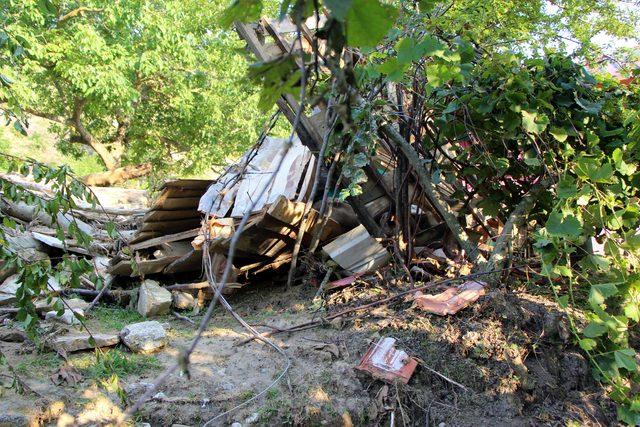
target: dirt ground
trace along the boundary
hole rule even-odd
[[[338,319],[318,328],[273,337],[285,349],[292,363],[289,373],[278,385],[248,405],[209,425],[362,425],[399,425],[457,426],[488,425],[615,425],[615,408],[592,378],[588,362],[571,343],[565,318],[549,298],[528,293],[492,289],[474,305],[451,317],[440,317],[417,311],[404,301],[366,311],[355,319]],[[50,425],[97,425],[115,417],[146,390],[163,367],[172,363],[194,335],[195,327],[173,317],[161,317],[170,337],[168,347],[153,356],[132,356],[123,349],[113,350],[128,359],[119,378],[107,377],[94,364],[94,353],[70,355],[70,362],[82,376],[55,386],[50,377],[65,364],[56,354],[38,352],[32,343],[0,342],[3,352],[25,387],[20,395],[11,386],[12,375],[6,364],[0,371],[4,387],[0,389],[0,425],[41,424]],[[173,374],[153,400],[147,403],[134,420],[135,424],[148,423],[153,426],[200,425],[262,391],[284,368],[283,357],[262,343],[239,344],[247,333],[219,307],[202,341],[192,357],[189,374]],[[404,285],[376,285],[360,283],[332,294],[323,308],[310,303],[316,290],[309,286],[294,286],[289,292],[280,286],[255,286],[229,299],[238,313],[261,331],[269,330],[263,325],[287,327],[336,310],[369,302],[398,292]],[[397,338],[397,346],[420,360],[421,365],[408,385],[386,384],[353,370],[371,342],[385,335]],[[119,309],[101,309],[87,322],[92,331],[110,332],[133,320],[138,314]],[[433,372],[463,385],[464,389]]]

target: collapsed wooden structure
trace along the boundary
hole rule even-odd
[[[297,137],[288,148],[285,140],[269,137],[263,138],[236,163],[228,167],[216,181],[182,180],[166,183],[159,197],[144,218],[135,236],[113,260],[110,272],[115,275],[134,276],[202,271],[202,253],[207,239],[207,248],[214,257],[215,269],[223,270],[231,237],[240,219],[253,204],[251,218],[238,243],[234,264],[234,282],[237,275],[263,272],[290,263],[300,229],[305,230],[301,243],[307,248],[316,233],[321,244],[329,243],[342,233],[347,233],[334,242],[324,247],[324,252],[347,272],[358,273],[378,267],[388,261],[390,252],[378,240],[398,232],[385,228],[392,216],[403,215],[405,222],[412,222],[413,227],[403,230],[403,244],[430,242],[441,233],[441,220],[412,174],[405,175],[401,192],[398,188],[397,162],[393,149],[382,139],[364,169],[367,179],[361,195],[348,198],[349,212],[355,221],[337,221],[329,211],[327,220],[319,221],[318,205],[305,217],[305,205],[309,200],[312,184],[317,178],[323,187],[329,175],[327,165],[322,161],[317,169],[318,156],[327,128],[327,111],[324,105],[317,105],[309,116],[302,112],[298,121],[295,117],[300,107],[294,96],[284,95],[276,101],[280,111],[296,128]],[[302,47],[296,41],[296,27],[287,21],[272,21],[264,19],[256,24],[236,24],[237,33],[247,42],[249,50],[262,62],[276,60],[300,48],[312,54],[313,35],[307,27],[302,26]],[[402,203],[402,198],[408,207],[404,213],[394,209]],[[259,192],[270,179],[270,185],[260,197]],[[275,170],[281,158],[281,169]]]

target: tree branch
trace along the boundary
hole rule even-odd
[[[80,136],[80,142],[90,147],[99,155],[107,169],[112,170],[118,167],[118,161],[105,146],[95,139],[91,133],[86,128],[82,122],[83,108],[86,101],[85,100],[76,98],[74,105],[74,109],[71,122]]]
[[[472,262],[477,265],[486,263],[486,261],[475,244],[472,243],[469,237],[460,224],[455,214],[438,193],[432,181],[426,171],[418,155],[412,146],[389,124],[384,124],[378,128],[382,134],[397,145],[405,156],[415,171],[422,187],[430,201],[442,217],[460,245]]]
[[[101,12],[104,10],[101,8],[79,7],[72,10],[66,14],[58,18],[58,21],[56,25],[59,29],[66,21],[75,17],[80,16],[86,13],[96,13]]]

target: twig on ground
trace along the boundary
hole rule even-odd
[[[195,325],[195,322],[191,319],[176,312],[177,311],[172,311],[172,314],[178,319],[184,321],[193,325]]]
[[[386,304],[413,293],[440,285],[448,284],[459,281],[468,280],[492,274],[503,271],[507,271],[516,268],[523,267],[520,265],[484,272],[480,272],[453,278],[445,279],[437,281],[433,281],[421,286],[416,287],[409,290],[400,292],[392,296],[376,301],[356,307],[350,308],[319,319],[303,323],[284,329],[276,329],[261,334],[262,337],[269,337],[273,335],[282,333],[295,332],[312,328],[328,323],[329,321],[357,311],[365,310],[373,307]],[[254,337],[250,337],[237,344],[237,346],[243,345],[254,340]]]

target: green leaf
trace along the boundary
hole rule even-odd
[[[626,163],[623,159],[623,152],[620,148],[616,148],[612,154],[612,158],[614,162],[615,167],[622,175],[626,175],[628,176],[633,175],[636,171],[638,167],[634,164],[630,164]]]
[[[347,41],[350,46],[359,47],[373,47],[377,45],[392,27],[395,21],[398,12],[396,8],[390,5],[380,3],[380,0],[353,0],[353,4],[349,10],[347,17]]]
[[[617,294],[618,290],[615,283],[605,283],[603,284],[595,284],[591,286],[589,296],[589,300],[590,304],[595,305],[599,305],[603,304],[606,299]]]
[[[546,224],[546,228],[548,233],[553,236],[570,237],[577,237],[581,235],[582,231],[582,226],[578,219],[572,215],[568,215],[563,218],[561,213],[557,212],[553,212],[549,217]]]
[[[638,303],[634,301],[631,301],[624,305],[624,313],[626,317],[636,322],[640,322],[640,308]]]
[[[588,338],[584,338],[579,341],[579,345],[583,350],[588,351],[593,350],[597,345],[596,341],[592,339]]]
[[[567,295],[565,295],[558,298],[558,302],[559,306],[563,309],[566,309],[568,306],[568,302],[569,296]]]
[[[418,51],[420,56],[436,56],[440,57],[444,55],[446,49],[444,45],[436,38],[431,36],[426,36],[417,46]]]
[[[550,131],[550,133],[556,140],[560,142],[563,142],[567,139],[568,135],[567,131],[563,128],[557,127],[552,127]]]
[[[575,196],[578,194],[578,190],[576,182],[574,178],[570,175],[566,175],[561,178],[558,184],[557,189],[557,197],[563,199],[567,199]]]
[[[547,117],[542,114],[540,115],[536,112],[531,112],[524,110],[521,111],[522,119],[522,124],[524,129],[529,133],[538,134],[546,128],[549,121]]]
[[[261,0],[234,0],[223,13],[220,19],[220,22],[223,27],[231,27],[235,21],[246,22],[251,22],[259,19],[262,13],[263,4]]]
[[[431,11],[437,3],[437,1],[435,0],[418,0],[418,3],[420,10],[421,13],[427,13]]]
[[[398,62],[403,64],[418,60],[421,56],[420,51],[417,47],[414,38],[407,37],[402,39],[396,43],[395,48],[397,54],[397,58]]]
[[[586,337],[591,338],[595,338],[600,336],[604,334],[607,330],[607,326],[601,321],[592,321],[584,328],[583,333]]]
[[[635,372],[637,369],[637,364],[635,358],[635,350],[628,348],[624,349],[614,351],[614,356],[616,363],[618,367],[623,368],[631,372]]]
[[[391,81],[400,81],[404,76],[404,72],[406,69],[406,65],[401,63],[394,57],[390,57],[383,63],[378,66],[378,71],[383,74],[387,75],[387,79]]]
[[[598,160],[592,157],[580,156],[576,162],[575,171],[578,176],[584,179],[588,179],[596,183],[604,183],[609,182],[613,174],[613,166],[608,162],[603,164]]]
[[[536,167],[541,165],[541,164],[540,160],[536,157],[532,157],[528,158],[524,158],[524,163],[528,165],[529,166]]]
[[[348,14],[351,8],[352,4],[352,0],[324,0],[324,3],[334,17],[340,21],[344,22],[344,21]]]
[[[598,115],[600,112],[604,104],[604,100],[596,102],[591,102],[587,100],[576,97],[576,103],[586,112],[591,115]]]

